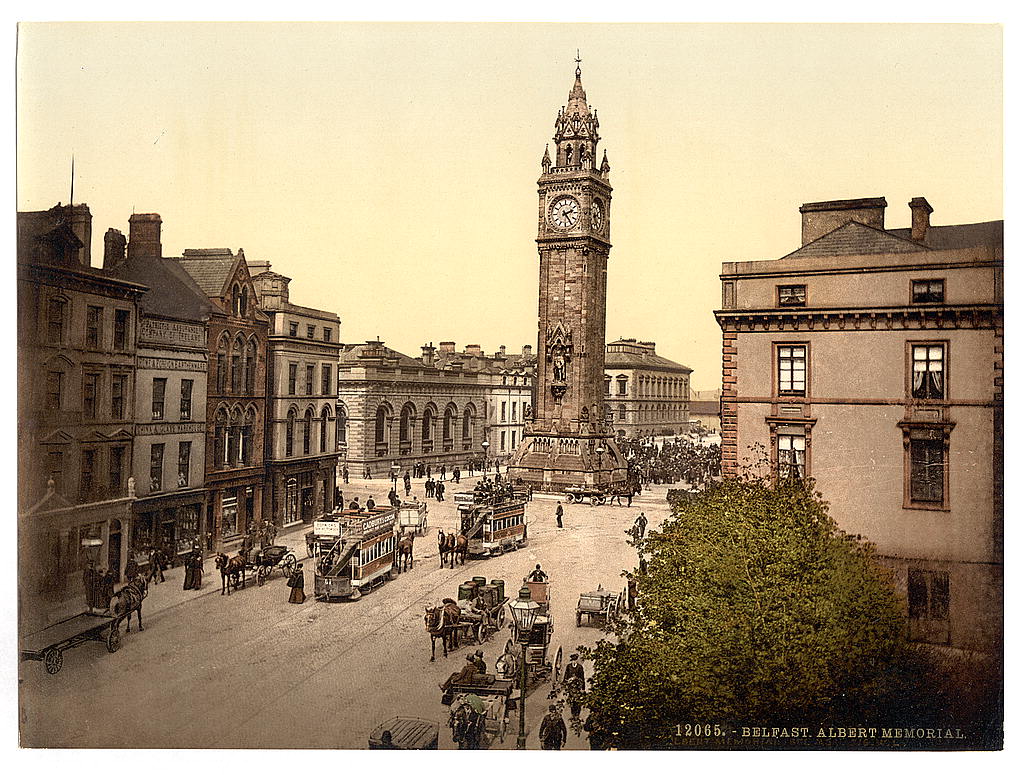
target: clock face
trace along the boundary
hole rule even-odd
[[[578,223],[580,216],[580,206],[578,201],[574,198],[570,196],[563,196],[554,200],[550,206],[549,215],[551,223],[557,228],[562,229],[570,229]]]
[[[594,230],[599,231],[603,228],[604,222],[604,217],[603,206],[599,200],[594,200],[591,205],[591,225]]]

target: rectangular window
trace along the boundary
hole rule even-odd
[[[130,316],[130,312],[126,310],[118,310],[114,311],[114,338],[113,345],[115,350],[126,350],[129,344],[128,331]]]
[[[80,501],[86,501],[91,500],[95,492],[95,473],[97,453],[96,449],[83,449],[81,455],[80,484]]]
[[[47,452],[47,457],[49,477],[54,483],[54,488],[57,493],[63,493],[63,487],[64,459],[63,451],[57,450]]]
[[[941,505],[944,501],[945,465],[945,447],[942,430],[924,429],[911,429],[909,443],[910,473],[910,499],[912,503],[935,504]]]
[[[123,494],[123,485],[125,454],[126,447],[111,447],[110,452],[109,479],[109,489],[111,497],[121,497]]]
[[[167,381],[166,378],[154,378],[152,392],[152,419],[157,420],[164,419],[164,409],[166,386]]]
[[[780,479],[790,478],[803,479],[806,474],[806,438],[802,428],[779,428],[777,435],[777,471]]]
[[[917,304],[923,304],[944,303],[945,299],[943,279],[930,279],[926,280],[916,280],[912,281],[911,288],[912,303]]]
[[[506,448],[506,432],[501,430],[500,435],[500,450],[505,452]]]
[[[949,643],[949,572],[912,569],[908,571],[908,610],[910,622],[910,639],[914,641],[937,643]]]
[[[297,364],[291,362],[288,366],[288,395],[296,395],[297,371]]]
[[[150,481],[150,492],[159,492],[162,488],[162,482],[164,451],[164,444],[151,444]]]
[[[315,326],[311,325],[307,325],[306,334],[308,339],[315,339]]]
[[[111,392],[111,415],[112,419],[124,419],[125,415],[125,399],[127,391],[127,375],[115,375],[112,377]]]
[[[802,396],[806,394],[806,345],[779,345],[777,350],[778,364],[778,390],[779,394]]]
[[[500,422],[506,422],[506,408],[507,402],[503,401],[501,403],[500,418]]]
[[[47,372],[46,385],[45,408],[59,410],[62,402],[62,391],[63,373],[59,372]]]
[[[517,408],[518,404],[515,402],[511,402],[511,420],[513,423],[517,422]]]
[[[627,377],[619,377],[617,380],[617,387],[618,395],[623,396],[627,394]]]
[[[53,298],[48,301],[47,320],[47,341],[51,344],[60,344],[63,340],[63,333],[64,329],[67,304],[63,299]]]
[[[323,332],[323,341],[328,342],[332,342],[332,329],[328,327],[324,327]]]
[[[305,395],[313,395],[314,375],[314,366],[306,364]]]
[[[180,420],[184,421],[191,419],[193,380],[189,379],[182,379],[181,384],[180,409]]]
[[[611,395],[611,377],[605,377],[604,384],[604,393],[606,396]]]
[[[179,442],[178,457],[178,487],[187,487],[189,484],[189,478],[191,451],[192,441],[184,441]]]
[[[939,342],[934,344],[916,344],[911,347],[912,372],[911,377],[911,393],[914,398],[923,399],[943,399],[945,395],[945,389],[944,356],[945,346]]]
[[[83,419],[95,419],[97,415],[97,398],[100,375],[95,373],[87,373],[83,375]]]
[[[621,420],[627,420],[627,410],[625,404],[620,404],[618,411],[618,418]]]
[[[777,286],[778,300],[778,306],[806,306],[806,285],[781,285]]]
[[[327,396],[331,394],[332,374],[333,370],[330,364],[322,364],[321,394]]]
[[[299,324],[296,322],[289,322],[289,335],[292,337],[298,337],[298,330]]]
[[[511,435],[511,447],[514,451],[517,445],[517,432],[512,430]]]
[[[86,333],[86,346],[90,349],[100,349],[102,342],[102,323],[103,307],[89,306],[87,308]]]

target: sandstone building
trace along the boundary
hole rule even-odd
[[[606,344],[604,384],[604,393],[608,422],[614,427],[617,438],[634,438],[646,436],[684,434],[690,431],[689,402],[689,387],[692,369],[656,354],[654,342],[639,342],[635,339],[620,339]]]
[[[334,509],[336,463],[339,456],[336,418],[338,357],[340,348],[340,320],[338,314],[292,304],[289,297],[290,278],[271,271],[269,262],[250,261],[249,266],[262,311],[270,320],[267,344],[267,427],[265,439],[266,480],[264,486],[264,517],[279,526],[311,521]]]
[[[996,651],[1001,639],[1003,552],[1002,524],[1003,392],[1002,221],[944,226],[930,224],[931,205],[921,197],[910,201],[910,228],[886,229],[884,198],[809,203],[802,206],[802,247],[780,259],[722,264],[723,305],[716,315],[723,332],[722,454],[725,473],[735,473],[752,454],[751,445],[762,444],[777,476],[814,477],[841,528],[875,542],[907,596],[908,636],[913,640],[971,650]]]

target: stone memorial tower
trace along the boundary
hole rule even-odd
[[[563,491],[568,485],[614,486],[626,481],[626,466],[606,419],[603,396],[604,374],[607,263],[611,244],[609,240],[611,193],[607,153],[597,165],[598,117],[588,106],[577,58],[576,76],[566,104],[555,120],[554,163],[546,147],[538,187],[539,197],[537,241],[540,261],[538,353],[535,405],[525,427],[523,440],[513,456],[509,472],[513,480],[520,477],[541,491]]]

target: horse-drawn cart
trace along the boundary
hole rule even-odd
[[[488,584],[485,577],[475,577],[459,586],[459,604],[474,621],[479,621],[477,632],[478,642],[487,639],[493,633],[503,628],[506,616],[505,609],[508,599],[504,593],[504,580],[494,579]]]
[[[90,641],[105,642],[108,652],[114,653],[121,647],[120,624],[125,615],[113,615],[89,613],[82,613],[56,623],[40,631],[27,636],[22,641],[21,660],[42,661],[48,674],[55,674],[60,671],[63,665],[63,651],[74,648]]]
[[[368,742],[370,749],[431,750],[438,749],[439,726],[437,722],[411,717],[394,717],[382,723],[371,732]]]
[[[495,693],[480,695],[474,692],[456,694],[452,700],[449,721],[453,739],[460,749],[486,749],[496,740],[503,743],[508,723],[508,707],[505,694]]]
[[[625,607],[624,592],[614,593],[599,586],[596,590],[580,594],[576,612],[576,626],[581,627],[582,619],[586,615],[588,626],[595,618],[603,620],[606,625],[611,624]]]
[[[602,488],[591,486],[589,487],[577,485],[566,487],[565,493],[567,502],[577,504],[588,503],[593,506],[600,506],[605,504],[608,495]]]
[[[397,528],[400,534],[411,532],[418,536],[422,536],[426,534],[428,526],[427,513],[428,509],[427,503],[416,500],[400,502],[398,515]]]
[[[279,568],[285,578],[289,578],[297,566],[297,560],[295,556],[287,546],[279,545],[274,545],[254,550],[247,559],[246,569],[255,572],[258,585],[262,585],[270,576],[274,569]]]
[[[528,682],[541,682],[553,677],[555,684],[560,679],[563,662],[562,647],[558,648],[553,661],[549,660],[549,648],[554,627],[550,611],[550,582],[533,582],[524,580],[524,587],[529,590],[531,600],[539,606],[528,635],[518,632],[514,620],[509,626],[513,637],[506,642],[504,652],[497,660],[505,677],[514,677],[521,668],[521,644],[526,638],[526,670]]]

